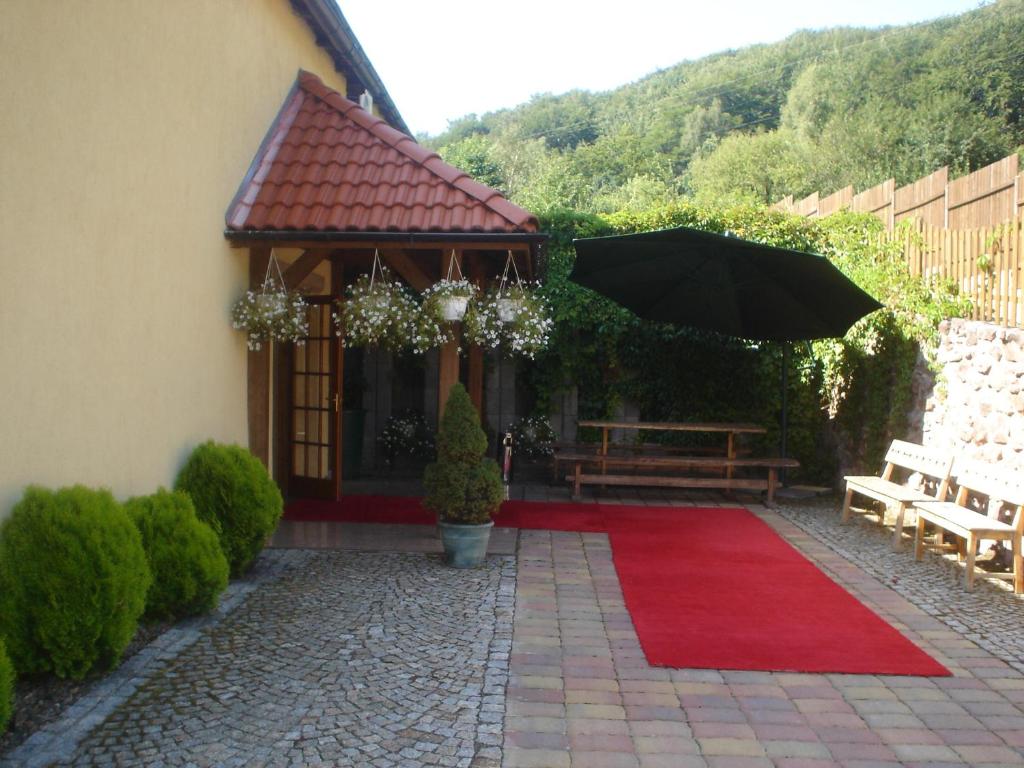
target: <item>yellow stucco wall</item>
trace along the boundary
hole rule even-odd
[[[247,283],[247,251],[230,249],[222,235],[225,210],[301,66],[344,93],[344,81],[286,0],[71,0],[67,1],[7,0],[0,31],[0,211],[0,519],[7,514],[27,483],[105,485],[121,498],[169,485],[191,447],[208,438],[246,444],[246,351],[242,334],[230,328],[229,309]]]

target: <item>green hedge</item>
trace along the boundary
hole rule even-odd
[[[199,518],[211,526],[218,536],[222,550],[227,558],[232,576],[238,576],[244,573],[274,530],[283,512],[283,501],[279,490],[260,461],[248,451],[236,445],[225,445],[209,441],[198,446],[192,453],[177,478],[175,489],[186,492],[191,498]]]
[[[0,734],[4,734],[13,712],[13,700],[15,676],[13,666],[2,640],[0,640]]]
[[[198,518],[190,497],[182,492],[170,492],[161,488],[156,494],[130,499],[124,507],[140,532],[153,578],[146,600],[146,617],[154,619],[175,618],[208,611],[216,606],[219,595],[227,587],[229,568],[215,532]]]
[[[61,677],[82,678],[96,665],[115,665],[137,629],[151,577],[139,533],[120,504],[106,491],[76,486],[55,491],[30,486],[0,528],[0,635],[5,639],[12,660],[19,673],[52,672]]]

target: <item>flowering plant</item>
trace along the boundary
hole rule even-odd
[[[233,328],[247,331],[247,342],[249,350],[259,350],[264,341],[289,341],[302,345],[309,333],[307,307],[301,293],[278,288],[271,284],[260,291],[250,290],[233,305],[231,316]]]
[[[537,414],[528,417],[524,417],[514,423],[511,429],[516,452],[530,458],[540,458],[552,456],[553,451],[553,444],[557,438],[547,418],[541,415]]]
[[[386,463],[391,466],[398,456],[407,456],[417,458],[432,458],[434,449],[434,439],[422,415],[414,411],[405,411],[389,417],[381,433],[377,439],[383,451]]]
[[[382,270],[381,280],[377,281],[371,276],[363,275],[346,290],[347,300],[340,302],[340,312],[333,315],[336,325],[336,335],[344,337],[345,345],[354,347],[369,346],[379,346],[394,351],[399,351],[409,346],[411,339],[411,326],[418,312],[418,306],[403,286],[390,280],[386,270]]]
[[[473,303],[467,313],[464,327],[467,338],[472,342],[486,348],[496,348],[504,342],[513,353],[531,358],[546,348],[553,324],[546,302],[526,284],[518,284],[510,288],[499,288],[489,292],[478,301]]]

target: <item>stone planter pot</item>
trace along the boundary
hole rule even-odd
[[[469,525],[449,523],[441,521],[438,525],[447,564],[456,568],[472,568],[482,564],[486,556],[491,531],[493,527],[493,522],[477,525]]]
[[[467,309],[469,298],[465,296],[450,296],[445,298],[441,302],[441,309],[444,320],[449,321],[462,321]]]

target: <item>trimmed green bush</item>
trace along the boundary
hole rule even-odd
[[[216,606],[218,597],[227,586],[229,567],[216,534],[211,527],[199,519],[189,495],[179,491],[170,492],[162,488],[152,495],[133,498],[125,503],[125,508],[140,533],[153,579],[146,597],[146,617],[153,619],[176,618],[209,611]]]
[[[498,510],[504,497],[504,491],[498,466],[494,460],[484,457],[487,447],[487,438],[480,425],[478,415],[463,385],[457,382],[451,389],[445,408],[437,438],[438,460],[426,467],[424,481],[427,493],[424,502],[424,507],[437,514],[443,522],[473,525],[487,523]]]
[[[244,573],[274,530],[283,512],[283,502],[280,492],[261,462],[248,451],[236,445],[226,445],[208,441],[195,448],[178,476],[175,489],[189,494],[199,518],[211,526],[218,536],[222,550],[227,558],[232,576],[238,576]]]
[[[95,666],[115,665],[137,629],[151,578],[139,532],[109,491],[76,486],[53,491],[32,485],[0,527],[0,631],[18,673],[52,672],[58,676],[81,679]]]
[[[13,702],[15,675],[13,666],[2,640],[0,640],[0,734],[4,733],[13,712]]]

